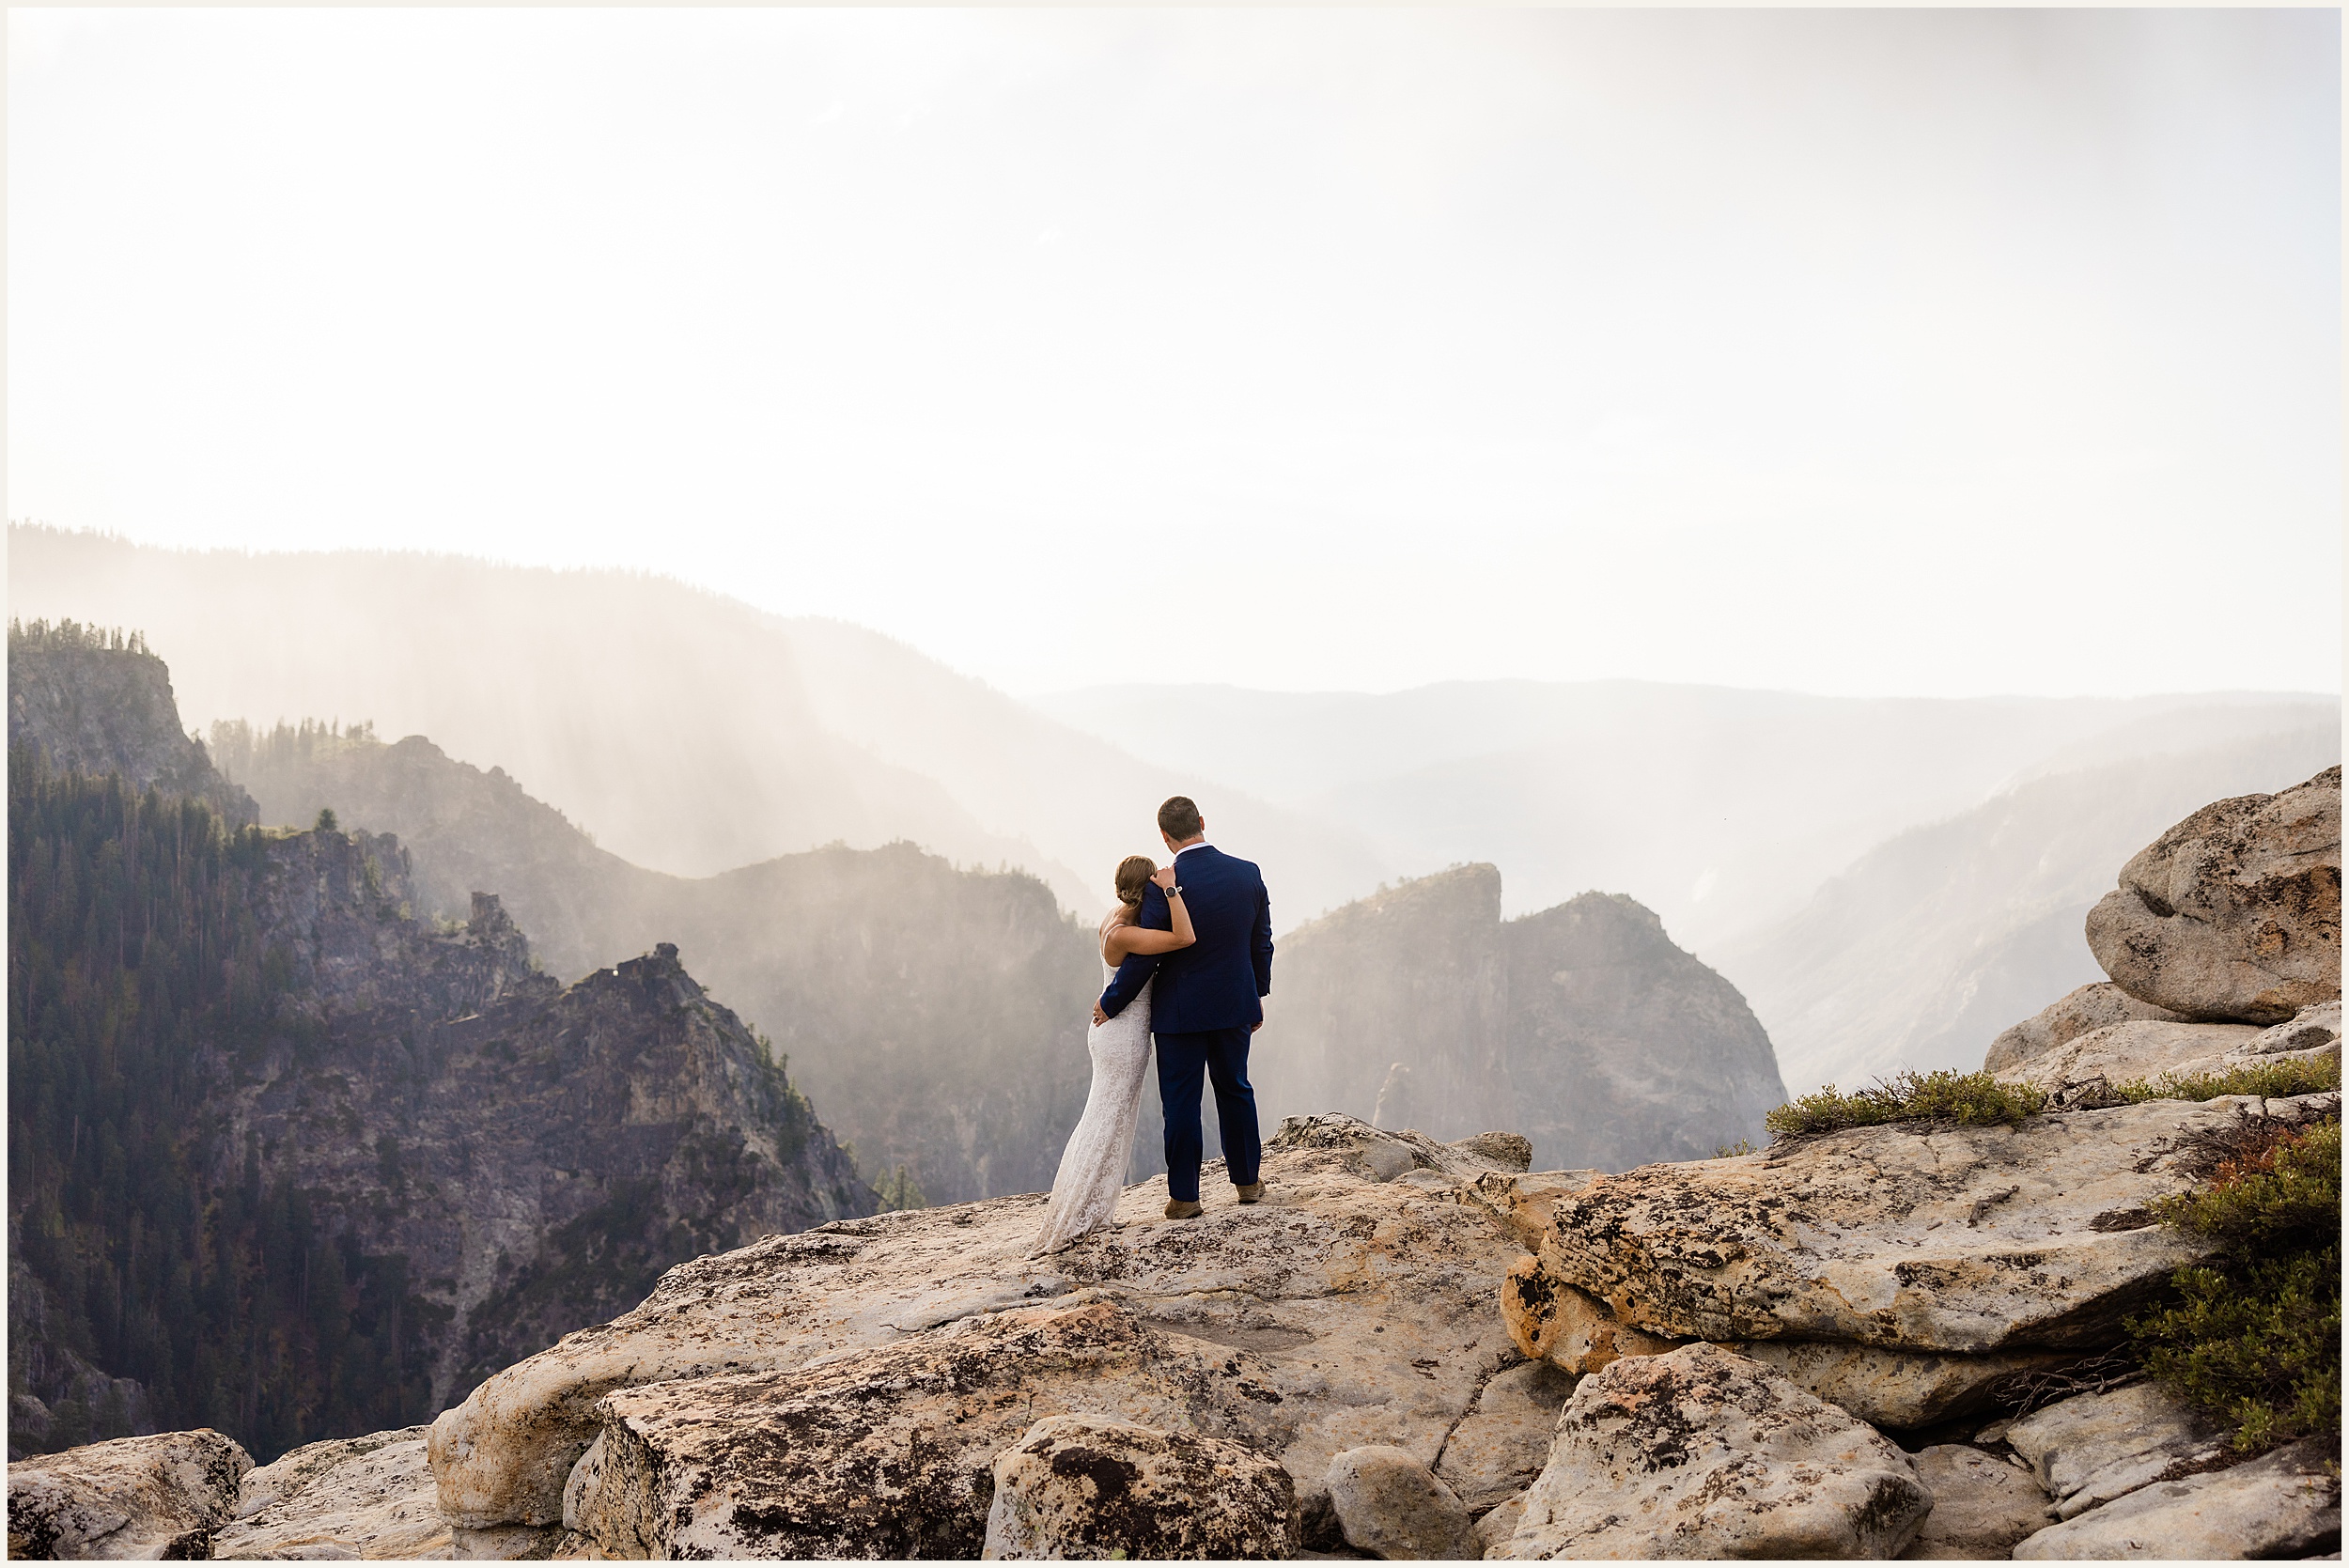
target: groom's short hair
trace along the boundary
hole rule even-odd
[[[1158,826],[1166,836],[1177,843],[1198,836],[1203,832],[1204,823],[1198,809],[1192,800],[1187,797],[1175,796],[1165,800],[1158,810]]]

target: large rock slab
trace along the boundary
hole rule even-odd
[[[1656,1336],[1617,1319],[1604,1303],[1567,1283],[1537,1255],[1518,1260],[1505,1278],[1501,1293],[1502,1320],[1517,1348],[1528,1357],[1545,1359],[1572,1375],[1592,1374],[1626,1355],[1654,1355],[1674,1348],[1682,1342]]]
[[[1289,1558],[1299,1549],[1299,1529],[1293,1481],[1274,1460],[1239,1444],[1091,1417],[1059,1416],[1040,1421],[996,1457],[992,1468],[994,1494],[988,1514],[983,1557],[992,1560],[1219,1560]]]
[[[1900,1554],[1904,1560],[1982,1560],[2005,1558],[2015,1544],[2046,1527],[2046,1496],[2027,1469],[1974,1448],[1961,1445],[1935,1445],[1915,1453],[1911,1462],[1934,1498],[1932,1511],[1908,1546]]]
[[[231,1517],[241,1482],[253,1464],[237,1442],[209,1428],[106,1441],[13,1462],[8,1467],[8,1555],[12,1558],[111,1560],[210,1557],[213,1535]]]
[[[2150,1483],[2101,1507],[2041,1530],[2013,1547],[2015,1560],[2153,1559],[2173,1560],[2287,1559],[2338,1551],[2342,1522],[2339,1476],[2325,1474],[2324,1456],[2310,1445],[2298,1445],[2240,1467]]]
[[[2092,1083],[2115,1086],[2134,1080],[2153,1080],[2168,1075],[2219,1070],[2263,1033],[2252,1025],[2133,1020],[2108,1025],[2087,1032],[1999,1075],[2001,1081],[2026,1083],[2052,1092]]]
[[[1594,1168],[1514,1174],[1499,1171],[1479,1175],[1464,1191],[1468,1201],[1487,1208],[1527,1252],[1534,1250],[1548,1228],[1551,1212],[1558,1198],[1587,1187],[1604,1173]]]
[[[2080,986],[2029,1019],[2010,1027],[1994,1039],[1983,1063],[1983,1070],[1999,1074],[2046,1054],[2080,1036],[2111,1024],[2145,1020],[2167,1022],[2185,1021],[2180,1015],[2140,1001],[2109,980]]]
[[[2067,1519],[2150,1483],[2177,1465],[2207,1462],[2222,1453],[2222,1436],[2212,1422],[2157,1384],[2142,1382],[2106,1392],[2080,1395],[2056,1403],[2009,1425],[2004,1439],[2029,1465],[2052,1500],[2055,1516]]]
[[[1491,1160],[1408,1133],[1383,1133],[1347,1118],[1316,1118],[1271,1139],[1265,1166],[1270,1201],[1248,1207],[1217,1199],[1198,1220],[1165,1223],[1162,1178],[1130,1188],[1117,1209],[1117,1223],[1037,1264],[1022,1257],[1045,1207],[1041,1195],[849,1220],[697,1260],[671,1271],[643,1307],[494,1375],[432,1426],[431,1452],[443,1514],[459,1526],[557,1523],[570,1469],[613,1418],[599,1409],[608,1394],[655,1383],[789,1373],[844,1352],[901,1346],[941,1327],[1029,1306],[1119,1305],[1150,1335],[1250,1356],[1283,1421],[1280,1458],[1293,1476],[1321,1478],[1337,1451],[1380,1442],[1406,1448],[1431,1467],[1491,1374],[1517,1359],[1493,1306],[1502,1275],[1519,1250],[1489,1203],[1469,1198],[1476,1181],[1498,1172]],[[1408,1157],[1408,1170],[1384,1170],[1392,1150]]]
[[[419,1426],[350,1439],[333,1439],[303,1446],[245,1476],[231,1521],[219,1531],[210,1555],[219,1559],[345,1558],[367,1560],[444,1560],[454,1556],[449,1527],[439,1515],[435,1485],[426,1458],[426,1427]]]
[[[1254,1357],[1226,1347],[1150,1332],[1123,1307],[1099,1301],[1086,1307],[1029,1309],[970,1318],[899,1344],[858,1350],[793,1371],[691,1379],[618,1390],[604,1397],[600,1452],[568,1503],[566,1522],[608,1557],[972,1558],[985,1545],[995,1457],[1040,1420],[1060,1414],[1107,1418],[1166,1432],[1238,1440],[1268,1454],[1284,1448],[1290,1427]]]
[[[1343,1452],[1333,1458],[1325,1481],[1337,1521],[1348,1545],[1374,1557],[1390,1560],[1456,1560],[1473,1556],[1474,1528],[1470,1514],[1454,1492],[1413,1455],[1397,1448],[1375,1445]]]
[[[1776,1340],[1730,1346],[1770,1368],[1810,1392],[1878,1427],[1921,1430],[1993,1406],[2001,1391],[2034,1374],[2053,1372],[2080,1359],[2077,1352],[2027,1350],[1961,1355],[1829,1342]]]
[[[1503,1558],[1891,1557],[1906,1546],[1933,1502],[1903,1451],[1866,1425],[1749,1359],[1701,1343],[1660,1356],[1623,1358],[1582,1382],[1562,1415],[1549,1460],[1526,1499],[1516,1531],[1490,1552]]]
[[[2304,1008],[2287,1022],[2270,1027],[2237,1048],[2237,1054],[2245,1059],[2322,1051],[2328,1048],[2339,1048],[2342,1032],[2341,1003],[2338,1000]]]
[[[2018,1376],[2052,1371],[2078,1358],[2070,1352],[2030,1350],[1966,1355],[1822,1341],[1733,1342],[1728,1347],[1760,1360],[1805,1389],[1879,1427],[1921,1428],[1983,1408]],[[1571,1375],[1593,1374],[1622,1357],[1662,1354],[1688,1342],[1659,1337],[1616,1319],[1606,1304],[1560,1279],[1563,1265],[1548,1266],[1537,1256],[1519,1259],[1502,1282],[1502,1319],[1521,1353],[1541,1358]]]
[[[2188,1187],[2195,1150],[2249,1109],[2296,1121],[2332,1110],[2337,1094],[2291,1100],[2220,1099],[2196,1105],[2167,1101],[2030,1118],[2019,1127],[1907,1123],[1831,1133],[1731,1158],[1640,1168],[1560,1199],[1539,1257],[1544,1272],[1600,1299],[1615,1319],[1665,1337],[1738,1341],[1820,1340],[1968,1355],[2015,1350],[2098,1349],[2120,1339],[2122,1319],[2159,1292],[2175,1269],[2205,1256],[2205,1243],[2153,1223],[2146,1204]]]
[[[2332,767],[2293,790],[2218,800],[2176,824],[2124,865],[2118,888],[2092,908],[2085,926],[2089,946],[2107,973],[2134,997],[2188,1017],[2274,1024],[2287,1021],[2301,1008],[2341,997],[2341,768]]]
[[[1547,1361],[1528,1361],[1507,1368],[1488,1379],[1470,1412],[1454,1429],[1443,1445],[1434,1472],[1471,1512],[1487,1509],[1530,1486],[1546,1461],[1558,1413],[1574,1389],[1574,1377]]]

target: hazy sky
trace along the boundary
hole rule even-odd
[[[873,625],[1016,691],[1131,679],[1384,690],[1455,677],[1635,675],[1856,693],[2110,692],[2225,687],[2339,689],[2341,650],[2341,45],[2338,12],[2125,12],[14,10],[8,49],[8,515],[165,542],[263,549],[391,545],[663,571],[777,609]]]

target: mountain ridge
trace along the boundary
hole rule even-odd
[[[665,943],[565,987],[542,972],[494,894],[471,894],[464,923],[418,918],[407,853],[395,837],[320,823],[292,832],[227,825],[204,798],[47,766],[64,748],[37,733],[43,712],[75,713],[72,704],[13,713],[9,784],[10,1258],[39,1288],[11,1292],[11,1435],[59,1439],[144,1420],[210,1423],[269,1453],[326,1432],[418,1420],[497,1368],[631,1298],[670,1265],[711,1249],[873,1211],[877,1199],[765,1045],[693,981]],[[97,700],[148,674],[143,649],[81,644],[66,659],[22,630],[11,634],[11,688],[19,657],[81,667]],[[116,715],[148,733],[131,755],[189,746],[165,698]]]

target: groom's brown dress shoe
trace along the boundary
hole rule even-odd
[[[1203,1205],[1195,1201],[1170,1200],[1166,1206],[1165,1215],[1170,1219],[1184,1219],[1198,1217],[1204,1212]]]
[[[1264,1186],[1262,1182],[1248,1184],[1235,1184],[1238,1203],[1242,1204],[1253,1204],[1262,1201],[1264,1193]]]

